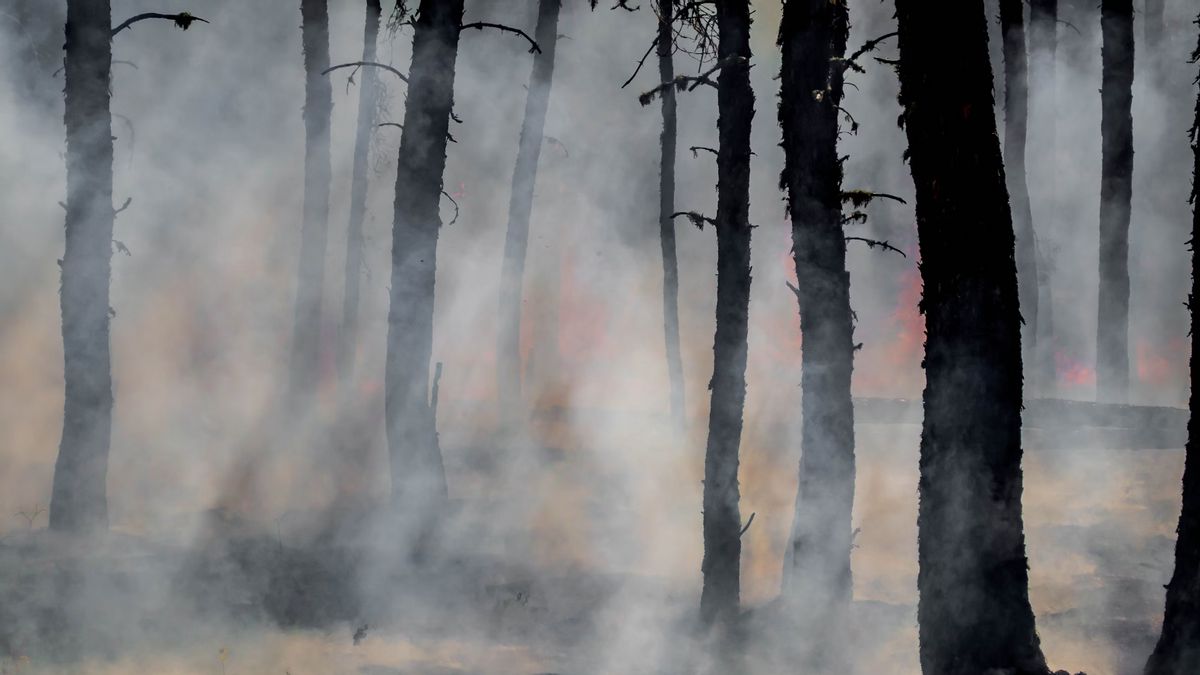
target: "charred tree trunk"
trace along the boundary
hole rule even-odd
[[[717,237],[717,289],[713,376],[710,382],[711,398],[703,494],[703,525],[704,545],[701,617],[707,623],[728,621],[737,614],[740,594],[740,530],[738,468],[746,383],[748,307],[751,281],[749,203],[750,135],[754,109],[754,95],[749,80],[750,38],[749,0],[716,0],[716,13],[719,33],[718,58],[724,64],[718,78],[718,202],[715,226]]]
[[[350,210],[347,235],[342,328],[338,354],[339,375],[344,389],[352,379],[357,350],[358,334],[359,293],[364,248],[363,231],[368,190],[368,169],[370,144],[374,128],[378,103],[378,79],[374,68],[364,68],[362,73],[352,173]],[[380,0],[367,0],[362,61],[372,62],[376,61],[377,41],[382,12]]]
[[[1028,39],[1028,119],[1026,161],[1032,160],[1032,165],[1027,172],[1026,189],[1030,184],[1038,186],[1042,197],[1040,206],[1031,199],[1031,221],[1040,224],[1032,232],[1038,291],[1038,306],[1033,367],[1029,371],[1033,374],[1032,389],[1043,396],[1054,396],[1056,385],[1051,260],[1047,251],[1038,245],[1037,232],[1053,232],[1058,226],[1055,158],[1057,153],[1056,69],[1058,14],[1058,0],[1030,0]]]
[[[1145,675],[1171,675],[1200,672],[1200,315],[1195,304],[1200,296],[1200,263],[1195,248],[1200,238],[1200,174],[1200,97],[1198,97],[1191,135],[1194,160],[1193,187],[1191,198],[1193,204],[1192,245],[1192,285],[1188,300],[1191,313],[1190,412],[1182,492],[1182,510],[1177,530],[1174,573],[1167,587],[1164,620],[1160,638],[1145,668]],[[1200,42],[1193,58],[1200,60]]]
[[[1000,0],[1000,17],[1002,32],[1005,79],[1005,129],[1004,162],[1011,202],[1015,237],[1015,256],[1018,273],[1018,295],[1022,320],[1022,361],[1036,368],[1039,283],[1034,236],[1034,228],[1028,190],[1026,170],[1026,149],[1028,118],[1028,68],[1023,0]]]
[[[1134,74],[1133,0],[1101,0],[1102,50],[1102,178],[1100,211],[1097,366],[1097,399],[1106,402],[1123,402],[1127,400],[1129,381],[1128,330],[1130,282],[1128,267],[1128,245],[1131,208],[1133,157],[1132,86]]]
[[[922,672],[926,675],[955,675],[1001,671],[1018,675],[1045,675],[1048,671],[1040,646],[1028,597],[1028,576],[1022,518],[1020,321],[1012,224],[993,109],[992,78],[987,49],[987,26],[983,0],[896,0],[899,29],[901,101],[917,198],[916,210],[924,291],[921,306],[926,318],[924,417],[920,449],[918,615]]]
[[[113,403],[110,349],[110,293],[112,238],[115,215],[112,203],[113,147],[109,92],[111,69],[111,9],[109,0],[70,0],[67,6],[65,53],[65,105],[67,189],[65,253],[61,263],[61,302],[64,355],[65,400],[62,437],[55,468],[49,517],[52,530],[83,532],[107,529],[108,522],[106,485]]]
[[[500,288],[500,324],[497,357],[497,394],[505,427],[513,431],[521,422],[523,405],[521,375],[520,332],[523,280],[535,184],[551,90],[561,0],[540,0],[534,38],[541,49],[534,57],[512,186]]]
[[[661,138],[660,176],[660,236],[663,264],[663,300],[665,345],[669,387],[670,412],[677,429],[683,430],[686,425],[685,395],[680,344],[678,302],[679,284],[675,226],[673,218],[675,197],[675,171],[677,144],[677,102],[674,88],[668,88],[662,92],[662,107],[663,127]],[[659,21],[657,53],[661,83],[674,81],[673,49],[674,45],[673,20],[674,0],[658,0]]]
[[[446,498],[446,483],[429,394],[429,372],[431,363],[437,242],[441,223],[439,208],[446,157],[447,137],[452,110],[456,60],[464,0],[421,0],[416,22],[406,108],[399,152],[395,194],[385,382],[385,401],[394,508],[410,516],[428,516]]]
[[[847,5],[843,0],[786,0],[779,37],[783,55],[779,114],[786,160],[780,186],[787,190],[802,337],[802,448],[790,562],[784,573],[786,599],[808,616],[821,617],[814,629],[837,631],[851,597],[851,515],[855,488],[854,417],[851,390],[854,345],[849,273],[846,268],[846,245],[842,222],[842,170],[837,148],[849,21]],[[821,650],[831,641],[813,632],[811,641]]]
[[[311,399],[319,379],[321,316],[331,175],[330,140],[330,126],[332,110],[332,88],[330,78],[322,73],[330,67],[329,46],[329,20],[327,0],[301,0],[303,57],[306,76],[304,113],[305,133],[304,188],[300,252],[297,282],[295,318],[291,352],[289,392],[290,408]]]

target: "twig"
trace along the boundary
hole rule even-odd
[[[862,237],[855,237],[849,236],[844,238],[847,242],[852,241],[859,241],[867,244],[872,249],[878,247],[886,251],[892,251],[899,254],[903,257],[907,257],[903,251],[893,246],[887,241],[876,240]]]
[[[485,28],[494,28],[499,30],[516,34],[526,39],[531,45],[529,53],[543,53],[535,40],[523,31],[513,27],[501,24],[482,22],[474,22],[476,23],[465,24],[460,27],[460,31],[466,30],[472,28],[479,30]]]
[[[891,32],[866,42],[848,58],[844,59],[844,63],[847,67],[859,72],[864,72],[862,68],[856,62],[859,57],[875,49],[881,43],[886,40],[894,37],[898,37],[899,32]]]
[[[681,75],[668,82],[664,82],[639,96],[639,103],[644,106],[649,105],[659,94],[673,87],[680,91],[692,91],[703,83],[716,88],[718,84],[709,77],[717,71],[729,65],[736,63],[748,64],[748,58],[735,55],[719,61],[708,70],[696,76],[687,76]]]
[[[850,202],[856,207],[861,207],[873,200],[877,198],[889,199],[897,202],[901,204],[908,204],[903,198],[891,194],[864,190],[850,190],[842,193],[841,198],[843,203]]]
[[[756,512],[752,512],[752,513],[744,527],[740,530],[739,534],[739,538],[746,533],[746,532],[750,527],[755,518]]]
[[[183,30],[187,30],[195,20],[206,23],[211,23],[202,18],[194,16],[187,12],[183,12],[176,14],[167,14],[152,12],[148,12],[133,16],[122,23],[112,30],[111,36],[115,36],[123,30],[141,21],[155,19],[160,19],[173,21],[177,27]]]
[[[649,56],[654,50],[659,43],[659,37],[656,35],[647,50],[639,60],[635,69],[629,77],[621,86],[622,89],[626,88],[634,79],[641,70]]]
[[[399,77],[403,82],[408,83],[409,81],[407,76],[397,69],[388,65],[376,62],[359,61],[335,65],[321,72],[322,75],[326,75],[333,71],[344,68],[351,67],[360,67],[367,66],[380,68],[392,73]]]
[[[127,209],[130,205],[132,201],[132,197],[128,197],[120,208],[114,210],[114,215],[119,214]]]
[[[457,220],[459,216],[460,211],[458,203],[454,199],[450,194],[443,190],[441,194],[451,201],[455,209],[455,213],[453,219],[446,225],[453,225]]]
[[[688,218],[691,223],[699,229],[703,231],[703,225],[706,223],[716,226],[716,220],[694,211],[682,211],[673,213],[670,217],[673,219],[682,216]]]
[[[117,252],[124,253],[127,257],[131,257],[131,252],[127,246],[123,242],[119,240],[113,239],[112,242]]]
[[[718,151],[713,148],[705,146],[691,146],[689,149],[692,153],[694,157],[698,157],[698,151],[702,151],[701,150],[712,153],[714,156],[718,156]]]

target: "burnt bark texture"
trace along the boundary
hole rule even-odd
[[[719,61],[724,63],[718,78],[718,201],[715,225],[717,240],[717,286],[714,370],[710,383],[711,397],[703,491],[703,544],[701,616],[705,623],[732,621],[738,610],[740,594],[740,529],[738,469],[746,383],[748,307],[751,282],[749,203],[750,137],[755,98],[750,83],[750,13],[748,0],[716,0]]]
[[[561,0],[539,0],[535,39],[540,49],[533,57],[533,63],[512,183],[500,287],[500,323],[497,358],[497,394],[503,421],[507,429],[515,429],[523,417],[524,400],[522,396],[520,340],[522,305],[522,289],[538,165],[544,138],[544,128],[550,100]]]
[[[922,672],[926,675],[961,675],[996,672],[1043,675],[1047,673],[1028,596],[1028,576],[1022,516],[1020,323],[1013,229],[993,107],[992,78],[987,46],[987,23],[983,0],[896,0],[899,34],[902,119],[909,141],[909,160],[917,197],[916,209],[923,287],[921,308],[926,318],[924,415],[920,447],[918,616]]]
[[[330,127],[332,110],[332,87],[330,78],[322,73],[330,67],[329,44],[329,17],[327,0],[301,0],[303,57],[306,77],[304,111],[305,139],[304,188],[300,247],[288,393],[291,409],[310,401],[319,382],[323,290],[331,175]]]
[[[1097,399],[1106,402],[1125,402],[1128,396],[1129,378],[1128,336],[1130,283],[1128,261],[1133,163],[1132,87],[1134,74],[1133,0],[1101,0],[1102,55],[1102,171],[1100,208],[1097,361]]]
[[[379,80],[374,68],[364,67],[361,73],[357,122],[353,161],[345,270],[342,329],[339,337],[338,366],[343,388],[353,379],[359,333],[360,283],[363,265],[364,244],[363,233],[369,182],[368,178],[370,145],[375,124],[379,95]],[[366,0],[362,62],[376,62],[377,42],[382,10],[380,0]]]
[[[663,125],[661,137],[659,230],[663,264],[663,303],[665,348],[668,376],[670,412],[676,428],[682,430],[686,425],[685,395],[680,341],[678,300],[679,282],[675,226],[673,218],[675,197],[677,139],[678,135],[676,94],[674,88],[667,88],[661,95]],[[673,53],[674,41],[673,28],[675,0],[658,0],[658,33],[657,52],[660,82],[669,82],[675,79]]]
[[[828,646],[849,605],[852,590],[850,560],[852,541],[851,519],[855,485],[854,418],[851,390],[854,346],[849,274],[846,268],[846,244],[842,221],[842,166],[837,151],[849,21],[846,0],[786,0],[778,39],[782,50],[781,90],[779,112],[786,161],[780,186],[787,191],[802,337],[802,448],[791,548],[784,574],[784,597],[807,615],[822,617],[810,632],[819,650]]]
[[[65,227],[65,253],[61,263],[61,301],[65,391],[63,430],[53,480],[49,520],[51,529],[76,533],[104,530],[108,524],[106,481],[110,446],[113,403],[110,346],[110,292],[112,241],[115,214],[112,202],[113,172],[113,146],[110,108],[111,44],[111,8],[109,0],[69,0],[67,7],[65,54],[65,104],[67,191]]]
[[[1041,199],[1030,198],[1031,220],[1039,225],[1031,231],[1035,259],[1038,296],[1034,360],[1027,372],[1033,375],[1033,381],[1025,384],[1036,393],[1045,396],[1054,396],[1056,385],[1052,281],[1051,269],[1053,261],[1045,248],[1038,246],[1038,233],[1053,232],[1058,226],[1056,195],[1057,111],[1056,70],[1058,18],[1058,0],[1030,0],[1027,37],[1028,89],[1028,115],[1026,160],[1027,164],[1026,187],[1036,185]]]
[[[456,61],[464,0],[421,0],[415,26],[406,109],[398,159],[393,222],[392,261],[385,378],[385,403],[394,507],[408,515],[428,515],[446,499],[446,482],[428,390],[432,347],[437,242],[441,223],[439,209],[446,159],[447,135],[452,111]]]
[[[1000,16],[1004,58],[1005,110],[1004,161],[1010,198],[1015,238],[1015,256],[1018,273],[1018,294],[1022,321],[1022,363],[1035,365],[1039,305],[1038,298],[1039,286],[1034,234],[1034,226],[1029,197],[1026,167],[1026,148],[1028,121],[1029,89],[1024,4],[1023,0],[1000,0]]]
[[[1190,409],[1182,491],[1182,510],[1178,524],[1174,573],[1167,587],[1163,628],[1157,644],[1145,667],[1145,675],[1177,675],[1200,672],[1200,321],[1195,303],[1200,296],[1200,265],[1195,248],[1200,238],[1200,204],[1196,201],[1200,193],[1200,96],[1198,96],[1191,136],[1194,163],[1193,184],[1191,199],[1193,206],[1192,241],[1192,285],[1188,300],[1191,313]],[[1200,43],[1192,58],[1200,61]]]

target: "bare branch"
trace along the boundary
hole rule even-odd
[[[862,190],[851,190],[842,192],[841,199],[843,203],[851,203],[854,207],[859,208],[866,205],[875,199],[889,199],[897,202],[901,204],[908,204],[903,198],[891,194]]]
[[[326,75],[336,70],[349,67],[354,67],[356,68],[366,66],[375,67],[383,69],[394,74],[401,79],[405,84],[409,82],[408,78],[400,71],[392,66],[376,62],[358,61],[356,62],[350,62],[333,66],[321,72],[321,74]]]
[[[716,88],[718,84],[709,77],[717,71],[727,66],[737,63],[748,64],[748,58],[734,55],[720,61],[708,70],[696,76],[678,76],[669,82],[665,82],[639,96],[639,103],[644,106],[652,102],[656,96],[673,87],[680,91],[692,91],[702,84],[708,85]]]
[[[125,254],[127,257],[131,257],[131,251],[123,242],[119,240],[113,239],[112,242],[114,247],[117,252]]]
[[[848,58],[844,59],[843,64],[847,67],[859,72],[864,72],[862,68],[857,63],[857,59],[861,56],[876,49],[880,44],[888,39],[899,36],[898,32],[891,32],[866,42]]]
[[[472,28],[479,30],[485,28],[494,28],[505,32],[509,32],[520,36],[527,40],[531,46],[528,53],[542,53],[541,49],[535,40],[522,30],[501,24],[482,22],[476,22],[474,23],[465,24],[460,27],[460,31],[466,30]]]
[[[716,224],[716,220],[694,211],[682,211],[671,214],[672,219],[682,216],[687,218],[693,225],[702,230],[705,223],[712,224],[715,228]]]
[[[202,18],[194,16],[187,12],[183,12],[176,14],[167,14],[151,12],[147,12],[133,16],[122,23],[112,30],[111,36],[115,36],[123,30],[141,21],[155,19],[160,19],[173,21],[177,27],[183,30],[187,30],[193,22],[198,21],[208,23],[208,21]]]
[[[752,513],[744,527],[743,527],[739,533],[739,538],[747,532],[755,518],[756,512],[752,512]]]
[[[698,157],[698,151],[704,151],[709,152],[716,156],[718,155],[718,151],[713,148],[705,146],[691,146],[689,149],[692,153],[694,157]]]
[[[906,254],[901,250],[893,246],[887,241],[876,240],[860,237],[845,237],[845,241],[859,241],[867,244],[872,249],[878,247],[886,251],[891,251],[897,253],[906,258]]]
[[[622,89],[626,88],[634,79],[641,70],[649,56],[659,44],[659,37],[656,35],[646,51],[639,60],[635,69],[629,77],[621,86]]]
[[[441,194],[451,201],[452,205],[454,206],[455,212],[454,216],[450,222],[446,225],[453,225],[458,219],[460,212],[459,205],[450,194],[443,190]],[[439,366],[440,369],[440,363]]]
[[[132,201],[132,197],[127,197],[127,198],[121,207],[113,211],[115,215],[119,214],[127,209],[130,205]]]

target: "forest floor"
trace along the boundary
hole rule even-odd
[[[404,675],[579,673],[691,673],[705,670],[691,625],[698,596],[698,563],[640,564],[645,550],[683,548],[685,561],[694,554],[698,532],[675,544],[667,532],[638,530],[640,491],[606,474],[602,454],[548,451],[536,459],[539,498],[553,505],[515,507],[493,500],[458,500],[442,541],[448,553],[420,569],[398,562],[362,514],[347,514],[338,522],[351,533],[328,538],[329,524],[280,528],[215,511],[197,518],[186,546],[117,532],[88,549],[35,528],[8,532],[0,541],[0,673],[165,674],[238,673]],[[1183,454],[1177,450],[1031,450],[1026,453],[1024,506],[1032,597],[1043,645],[1052,667],[1098,675],[1139,673],[1161,621],[1163,589],[1171,571]],[[860,426],[856,524],[854,629],[848,637],[860,672],[917,673],[915,615],[917,426]],[[787,518],[759,513],[760,542],[747,548],[746,583],[766,590],[745,594],[751,617],[768,604],[779,562],[760,551],[780,549]],[[771,651],[794,635],[751,634],[747,671],[764,675],[780,671]],[[467,486],[487,460],[450,438],[446,451],[453,486]],[[699,529],[693,503],[663,505],[668,522]],[[526,522],[524,528],[497,527],[496,522]]]

